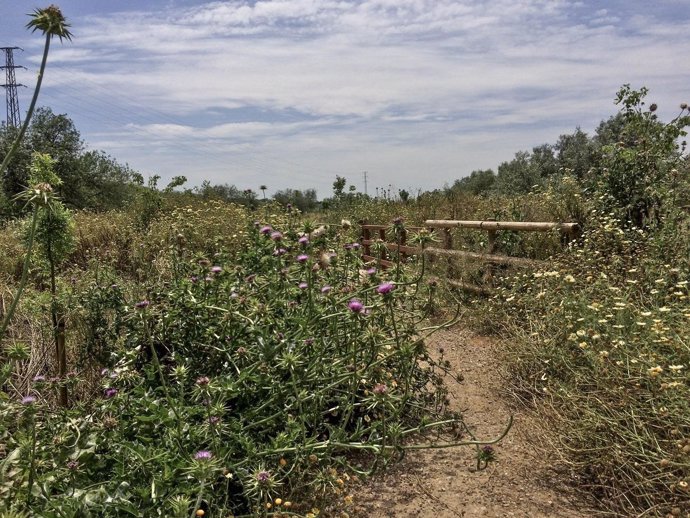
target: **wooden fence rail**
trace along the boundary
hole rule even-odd
[[[442,281],[451,286],[462,290],[485,294],[493,292],[490,287],[474,285],[455,279],[456,269],[452,259],[459,258],[481,261],[488,264],[483,277],[486,283],[492,279],[495,265],[507,265],[517,267],[538,267],[544,265],[544,261],[496,254],[496,239],[498,231],[531,231],[544,232],[556,230],[571,239],[579,232],[578,223],[534,222],[519,222],[487,220],[483,221],[463,220],[426,220],[424,227],[406,227],[407,232],[414,232],[426,229],[437,234],[441,234],[442,247],[428,247],[423,250],[419,247],[408,246],[406,243],[407,233],[401,234],[399,243],[386,242],[386,233],[391,225],[370,224],[365,220],[360,222],[362,232],[360,240],[363,247],[363,260],[368,261],[376,261],[384,267],[390,267],[395,264],[390,258],[376,257],[372,255],[371,245],[381,244],[387,251],[400,254],[402,259],[423,253],[429,256],[432,261],[437,257],[445,257],[447,261],[446,278]],[[488,235],[488,243],[486,251],[482,253],[453,249],[452,228],[464,228],[486,231]]]

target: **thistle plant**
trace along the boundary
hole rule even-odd
[[[0,178],[8,166],[17,150],[20,143],[23,138],[30,123],[37,101],[43,79],[51,41],[55,35],[62,41],[64,39],[71,41],[72,35],[68,28],[70,27],[60,9],[54,5],[50,5],[49,7],[40,9],[35,9],[33,13],[29,15],[31,19],[26,27],[33,32],[37,30],[41,31],[45,36],[45,41],[43,55],[35,89],[27,114],[21,127],[8,153],[0,166]]]
[[[42,217],[56,202],[53,191],[53,185],[60,185],[60,179],[52,172],[53,162],[49,155],[36,153],[32,158],[29,187],[17,196],[17,201],[23,201],[28,206],[32,207],[32,217],[26,235],[26,254],[24,259],[21,278],[17,292],[0,326],[0,342],[2,340],[16,309],[22,294],[27,284],[34,243],[38,233],[39,225]],[[47,239],[49,234],[43,233],[43,237]],[[54,274],[52,278],[54,284]]]

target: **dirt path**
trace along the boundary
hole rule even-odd
[[[360,518],[415,517],[449,518],[466,517],[553,517],[584,518],[593,514],[582,501],[568,495],[563,479],[529,440],[530,430],[534,425],[528,416],[509,407],[507,396],[502,392],[496,344],[489,339],[472,335],[458,327],[437,333],[429,345],[436,356],[442,347],[445,357],[465,378],[461,384],[448,380],[452,407],[462,411],[465,419],[479,439],[492,438],[500,434],[510,414],[514,413],[514,425],[509,434],[494,448],[498,459],[485,470],[477,472],[470,471],[476,464],[475,449],[467,447],[438,450],[421,450],[409,452],[405,459],[385,474],[370,481],[355,497],[355,510],[349,515]]]

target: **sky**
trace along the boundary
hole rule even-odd
[[[555,140],[578,127],[591,135],[599,122],[617,112],[613,97],[623,83],[650,88],[648,102],[657,102],[662,121],[676,116],[680,102],[690,102],[690,0],[225,0],[56,0],[71,25],[72,42],[53,42],[38,104],[71,117],[89,148],[100,149],[146,175],[159,174],[164,181],[185,174],[191,187],[204,181],[233,184],[242,189],[268,186],[268,194],[285,188],[316,189],[321,198],[330,195],[337,174],[361,190],[374,195],[376,187],[416,191],[440,188],[478,169],[494,168],[520,151]],[[17,70],[21,113],[28,107],[41,57],[43,37],[24,28],[31,10],[45,5],[19,0],[0,0],[0,46],[19,46],[14,63],[28,68]]]

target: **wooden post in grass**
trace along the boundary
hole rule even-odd
[[[363,256],[371,256],[370,244],[369,243],[371,239],[371,231],[369,228],[365,228],[369,221],[366,219],[364,219],[359,222],[362,228],[361,238],[363,245]]]
[[[453,241],[451,229],[446,226],[443,230],[443,244],[444,248],[448,250],[452,250],[453,246]],[[452,256],[449,256],[447,260],[447,276],[452,279],[455,275],[455,269],[453,265],[453,261]]]
[[[494,255],[496,251],[497,246],[496,244],[497,230],[493,229],[487,231],[488,237],[487,254]],[[495,266],[493,263],[490,262],[486,264],[486,268],[485,273],[483,277],[483,281],[488,284],[493,278]],[[486,221],[496,221],[492,218]]]
[[[379,231],[379,239],[384,243],[386,243],[386,229],[384,228],[380,228]],[[386,260],[388,259],[388,255],[387,250],[385,247],[380,247],[380,254],[381,254],[379,259]]]

